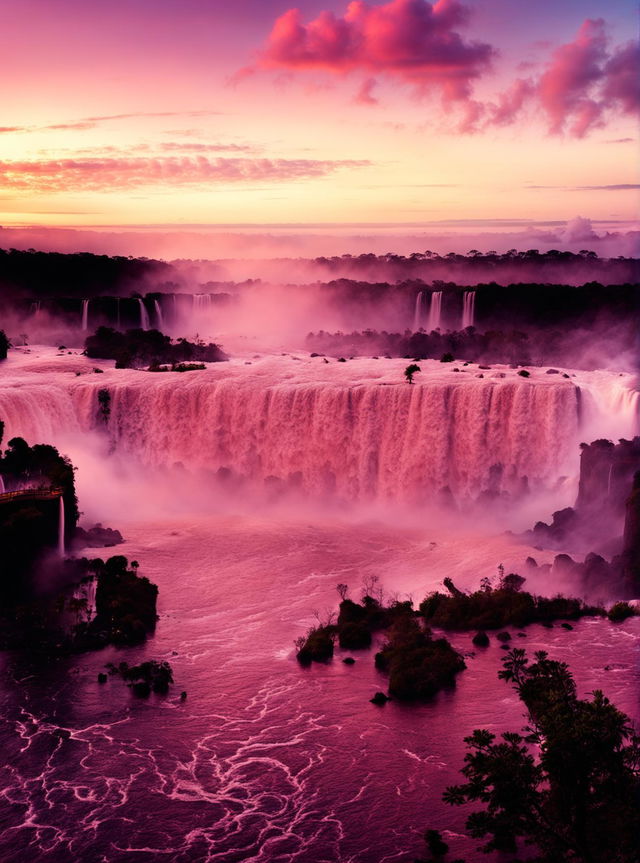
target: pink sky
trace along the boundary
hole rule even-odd
[[[4,85],[0,100],[0,222],[4,225],[146,225],[359,222],[397,223],[479,219],[569,220],[577,216],[619,222],[638,218],[637,168],[639,83],[634,1],[573,0],[519,4],[507,0],[350,2],[243,0],[230,4],[206,0],[115,0],[106,5],[78,0],[4,0],[0,42]]]

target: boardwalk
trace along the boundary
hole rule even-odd
[[[62,496],[63,492],[63,488],[50,488],[46,489],[26,489],[0,493],[0,504],[18,499],[33,500],[53,500]]]

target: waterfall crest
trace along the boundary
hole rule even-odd
[[[413,328],[413,332],[418,332],[422,325],[422,309],[423,303],[424,293],[425,292],[421,291],[417,294],[414,312]]]
[[[157,326],[160,331],[164,331],[164,323],[162,309],[160,303],[157,298],[154,302],[154,308],[156,316]]]
[[[144,301],[140,298],[138,298],[139,307],[140,313],[140,328],[144,330],[150,329],[150,322],[149,315],[145,306]]]
[[[430,310],[429,317],[429,332],[438,329],[441,325],[442,291],[436,291],[431,294]]]
[[[467,327],[475,325],[475,298],[476,296],[475,291],[465,291],[463,297],[463,310],[462,315],[461,328],[464,329]]]

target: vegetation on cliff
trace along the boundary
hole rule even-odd
[[[228,360],[227,356],[218,345],[212,343],[206,344],[202,342],[192,343],[185,339],[179,339],[175,342],[169,337],[157,330],[130,329],[123,333],[109,327],[99,327],[94,334],[88,337],[85,342],[85,352],[89,358],[115,359],[117,368],[144,367],[157,367],[165,363],[178,365],[189,361],[208,362],[218,362]]]
[[[532,664],[522,649],[509,652],[499,677],[512,684],[527,711],[529,723],[524,733],[504,732],[499,739],[489,730],[477,730],[464,739],[467,747],[463,772],[466,781],[445,790],[444,801],[454,806],[480,804],[482,808],[469,815],[465,826],[472,837],[485,841],[482,851],[516,853],[520,844],[530,845],[537,863],[557,863],[562,860],[577,863],[637,863],[640,831],[640,740],[628,719],[598,690],[585,699],[578,699],[574,679],[565,662],[550,660],[544,651],[537,652]]]

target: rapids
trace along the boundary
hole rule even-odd
[[[409,529],[376,523],[235,516],[176,515],[139,523],[126,516],[135,501],[123,502],[120,526],[128,542],[114,550],[141,561],[140,572],[160,585],[159,621],[155,635],[142,647],[105,650],[41,664],[25,655],[3,654],[0,659],[0,740],[5,758],[0,774],[4,810],[0,854],[3,863],[85,863],[90,860],[118,863],[255,861],[261,863],[399,863],[419,854],[425,827],[442,828],[457,853],[472,863],[491,859],[473,851],[474,843],[458,839],[465,815],[439,801],[443,787],[458,780],[464,752],[462,738],[478,726],[498,731],[523,727],[522,708],[509,687],[496,678],[502,653],[495,638],[488,649],[473,653],[470,634],[453,635],[452,642],[468,656],[455,690],[441,692],[431,704],[372,706],[368,700],[386,681],[373,667],[373,651],[358,651],[355,667],[344,666],[340,649],[330,664],[301,670],[294,657],[293,638],[315,622],[311,611],[337,607],[336,583],[347,582],[357,597],[362,578],[377,575],[389,591],[418,600],[447,574],[464,587],[495,573],[498,562],[510,568],[530,552],[542,563],[550,556],[470,532],[465,537],[428,528]],[[572,631],[531,626],[522,642],[529,650],[544,649],[570,663],[582,694],[599,687],[621,708],[637,718],[639,618],[614,627],[603,621],[581,620]],[[170,660],[176,681],[169,696],[137,700],[117,677],[100,686],[96,678],[107,662],[139,662],[146,658]]]

